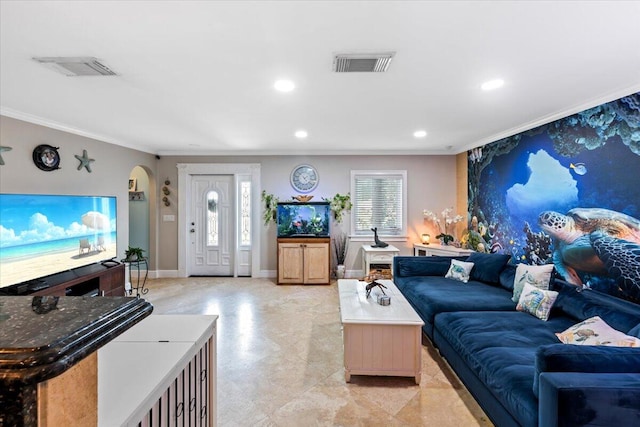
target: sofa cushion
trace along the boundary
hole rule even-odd
[[[513,292],[513,301],[517,303],[521,295],[525,282],[539,289],[548,290],[550,285],[551,275],[554,267],[553,264],[542,265],[542,266],[522,264],[518,264],[516,268]]]
[[[509,260],[511,256],[503,254],[492,254],[477,252],[473,252],[465,261],[474,263],[474,266],[471,272],[470,278],[472,279],[490,284],[499,284],[500,280],[500,274]]]
[[[602,346],[625,347],[640,347],[640,339],[625,334],[612,328],[598,316],[594,316],[575,325],[560,333],[556,333],[556,335],[562,343],[567,344],[579,345]]]
[[[633,335],[637,335],[634,333],[630,333],[630,330],[640,324],[640,305],[592,290],[583,290],[564,281],[556,280],[554,285],[554,289],[559,291],[559,295],[554,308],[579,321],[598,316],[609,325],[616,330]]]
[[[525,312],[535,316],[544,321],[548,320],[552,307],[558,295],[559,292],[539,289],[527,283],[525,283],[517,305],[516,310]]]
[[[537,426],[538,402],[533,392],[535,353],[538,346],[558,342],[554,332],[562,331],[571,325],[572,320],[565,317],[555,317],[543,322],[525,313],[512,311],[506,312],[485,311],[487,312],[459,312],[438,314],[435,319],[436,336],[446,340],[448,344],[495,396],[514,418],[521,420],[522,425]],[[436,345],[441,346],[440,342],[436,340]]]
[[[455,260],[451,260],[451,265],[444,277],[467,283],[470,277],[471,270],[473,269],[474,265],[473,263],[469,262]]]
[[[444,276],[447,272],[450,266],[452,259],[466,259],[463,257],[456,258],[441,256],[431,256],[429,257],[396,257],[396,265],[394,269],[396,274],[402,277],[419,276]]]
[[[473,280],[465,284],[455,280],[439,277],[419,278],[404,278],[398,287],[405,296],[411,303],[425,323],[433,323],[435,315],[442,312],[487,310],[498,311],[511,311],[515,310],[515,304],[511,301],[509,292],[501,288],[488,285]],[[426,332],[431,337],[430,331]]]

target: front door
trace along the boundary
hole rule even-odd
[[[189,245],[187,253],[187,261],[190,265],[189,271],[191,275],[212,276],[233,276],[234,272],[235,235],[234,230],[234,180],[232,175],[193,175],[191,182],[191,204],[189,226]]]

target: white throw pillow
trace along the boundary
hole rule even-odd
[[[548,290],[552,272],[554,267],[553,264],[537,265],[530,265],[521,263],[517,265],[514,280],[513,296],[512,300],[517,303],[520,299],[520,295],[523,289],[524,284],[527,283],[539,289]]]
[[[594,316],[575,325],[560,333],[555,333],[560,341],[566,344],[581,345],[604,346],[629,347],[640,347],[640,339],[625,334],[612,328],[598,316]]]
[[[470,273],[475,263],[455,260],[451,260],[451,264],[449,269],[445,276],[447,278],[449,278],[467,283],[470,277]]]
[[[539,289],[527,283],[525,283],[519,300],[516,309],[533,315],[544,321],[548,320],[551,309],[557,298],[559,292]]]

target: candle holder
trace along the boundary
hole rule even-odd
[[[425,233],[421,235],[421,242],[426,245],[430,244],[430,234],[426,233]]]

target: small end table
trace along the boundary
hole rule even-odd
[[[362,245],[364,275],[367,276],[369,273],[371,264],[388,264],[392,275],[393,275],[393,258],[400,253],[399,249],[391,245],[384,248],[375,248],[370,245]]]
[[[135,289],[137,298],[148,293],[149,289],[144,287],[146,283],[148,276],[148,263],[146,258],[136,260],[122,259],[121,262],[129,265],[129,281],[131,285],[131,289],[129,289],[128,294],[131,295],[133,294],[133,290]],[[133,285],[132,276],[132,269],[135,267],[137,271],[137,277],[136,286]],[[141,269],[145,270],[144,271],[144,275],[141,281]]]

